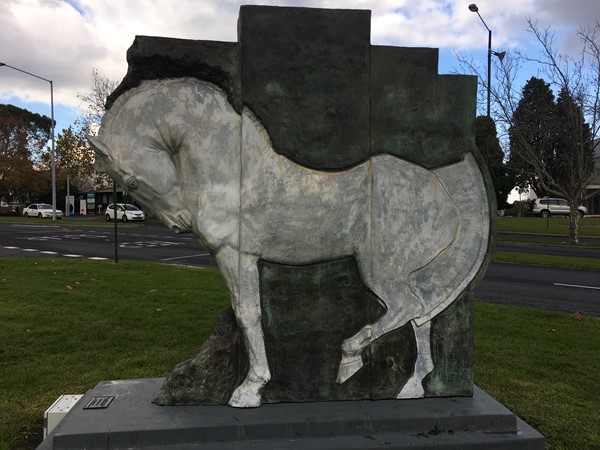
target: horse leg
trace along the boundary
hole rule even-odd
[[[434,364],[431,353],[431,321],[427,321],[419,327],[414,321],[411,322],[415,336],[417,351],[417,358],[414,367],[414,371],[411,377],[406,383],[396,398],[419,398],[424,397],[424,390],[422,383],[424,379],[434,368]]]
[[[342,358],[338,370],[336,381],[338,384],[342,384],[359,370],[363,366],[362,355],[362,350],[371,343],[372,325],[366,325],[353,336],[342,343]]]
[[[337,375],[336,383],[341,384],[347,380],[363,367],[362,354],[362,350],[372,342],[372,324],[368,324],[362,328],[353,336],[343,341],[342,346],[342,356]],[[363,249],[355,252],[355,259],[358,266],[359,273],[366,287],[371,289],[370,264],[370,259],[361,256],[368,253]],[[381,301],[382,305],[387,309],[387,305]]]
[[[393,296],[389,295],[379,296],[383,304],[387,307],[387,311],[377,321],[372,324],[366,325],[353,336],[345,340],[342,344],[342,357],[338,371],[336,382],[340,384],[344,382],[358,371],[363,365],[361,353],[362,354],[363,349],[382,336],[403,326],[414,317],[418,317],[421,313],[422,307],[417,298],[412,295],[408,289],[403,290],[400,288],[401,291]],[[390,301],[384,299],[397,298],[403,299],[400,306],[398,300]]]
[[[270,379],[270,373],[267,360],[261,321],[261,311],[259,289],[259,279],[257,267],[257,257],[239,252],[233,248],[227,247],[217,252],[217,261],[228,286],[236,319],[244,337],[248,355],[249,369],[246,377],[242,384],[236,388],[229,401],[229,406],[240,407],[258,407],[261,403],[260,391]]]
[[[375,322],[365,326],[353,336],[345,340],[342,344],[342,357],[338,372],[336,382],[340,384],[344,382],[358,371],[363,365],[361,354],[364,348],[377,339],[385,334],[394,330],[406,324],[410,318],[405,314],[395,314],[389,310]]]

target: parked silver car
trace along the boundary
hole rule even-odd
[[[52,218],[53,214],[53,209],[52,205],[48,204],[31,204],[23,209],[23,216],[28,217],[48,218]],[[56,218],[61,219],[63,215],[63,211],[56,209]]]
[[[567,200],[559,198],[551,198],[545,197],[535,199],[532,204],[532,211],[533,213],[542,217],[548,217],[552,215],[570,215],[570,209]],[[579,216],[582,217],[588,213],[588,209],[580,205],[578,209]]]

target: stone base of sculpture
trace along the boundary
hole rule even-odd
[[[129,448],[219,450],[244,448],[249,449],[426,449],[435,448],[468,450],[485,448],[497,450],[511,449],[538,450],[544,449],[544,438],[533,429],[481,390],[475,388],[473,397],[435,398],[399,401],[395,400],[268,404],[256,409],[239,409],[223,406],[162,407],[151,403],[164,378],[102,382],[86,393],[65,418],[40,446],[37,450],[66,449],[122,449]],[[100,397],[115,397],[106,409],[84,409],[91,400]]]

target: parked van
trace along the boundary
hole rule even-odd
[[[548,217],[552,215],[570,215],[570,209],[567,200],[559,198],[551,198],[545,197],[543,198],[538,198],[533,201],[531,209],[533,213],[542,217]],[[580,205],[578,208],[579,217],[584,217],[588,212],[587,208]]]

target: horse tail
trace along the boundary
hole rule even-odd
[[[484,263],[489,241],[490,220],[487,195],[484,178],[472,153],[466,153],[461,162],[433,170],[456,207],[459,217],[459,223],[454,237],[449,246],[425,266],[412,273],[409,277],[410,290],[422,300],[425,307],[424,314],[413,321],[419,326],[435,317],[455,301],[477,275]]]

